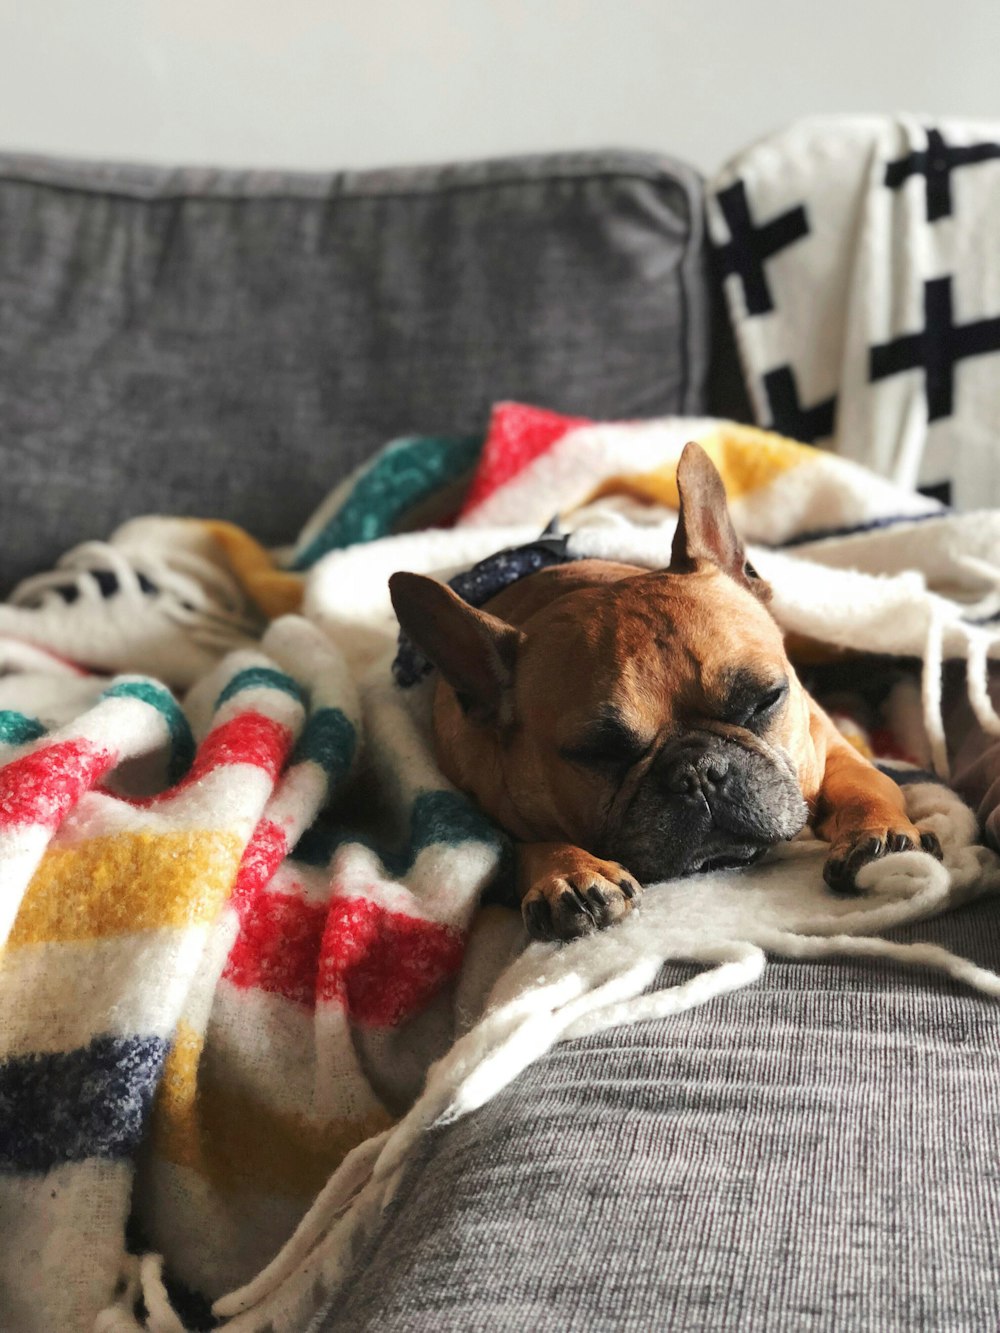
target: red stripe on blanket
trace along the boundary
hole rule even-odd
[[[285,766],[292,746],[293,737],[289,728],[260,713],[251,711],[240,714],[211,731],[199,748],[191,768],[175,786],[151,797],[118,797],[134,807],[145,808],[169,801],[217,769],[244,764],[260,768],[274,781]]]
[[[54,743],[11,761],[0,769],[0,828],[36,824],[48,826],[58,824],[65,814],[116,762],[117,753],[81,739]]]
[[[388,910],[368,899],[338,898],[327,904],[310,903],[290,893],[261,892],[244,908],[239,932],[222,975],[236,987],[259,989],[311,1008],[317,1000],[342,1004],[353,1021],[369,1026],[393,1026],[422,1009],[461,964],[464,944],[462,934],[448,927]]]
[[[422,1009],[461,965],[465,942],[462,933],[443,925],[389,911],[369,899],[345,898],[332,901],[325,931],[317,994],[320,1000],[344,1003],[351,1018],[362,1025],[394,1026]]]
[[[236,910],[242,915],[252,906],[259,893],[265,889],[288,852],[288,841],[284,830],[272,820],[261,819],[244,852],[234,886],[231,901]]]
[[[274,779],[284,766],[291,748],[292,736],[289,728],[258,712],[249,711],[240,714],[211,731],[200,747],[191,768],[178,787],[188,786],[200,780],[215,769],[240,764],[247,764],[260,768]]]
[[[314,1003],[320,956],[327,915],[326,904],[311,904],[291,894],[260,892],[244,906],[239,933],[225,965],[223,977],[237,987],[254,988],[282,996],[292,1002],[311,1007]]]
[[[564,416],[547,410],[516,403],[502,403],[494,406],[487,437],[479,462],[462,507],[460,517],[464,517],[575,428],[592,424],[588,419]]]

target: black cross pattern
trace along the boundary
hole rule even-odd
[[[723,277],[735,273],[742,281],[748,314],[756,315],[772,311],[774,307],[764,267],[766,261],[783,249],[810,233],[805,207],[798,206],[759,226],[753,223],[743,182],[739,180],[715,196],[730,232],[730,241],[717,248],[716,255]]]
[[[960,325],[954,324],[950,275],[926,281],[924,285],[924,306],[925,324],[923,332],[903,335],[890,342],[872,347],[870,351],[870,380],[874,382],[911,369],[924,370],[929,421],[952,415],[954,408],[954,384],[956,363],[963,359],[1000,350],[1000,317],[987,318]]]
[[[987,142],[965,146],[948,146],[939,130],[927,129],[927,150],[918,151],[886,164],[885,185],[892,189],[899,189],[911,175],[924,175],[926,183],[926,197],[927,219],[932,222],[952,214],[951,172],[957,168],[1000,158],[1000,143]]]
[[[770,410],[772,427],[780,433],[792,439],[809,443],[832,436],[834,431],[836,396],[825,399],[810,408],[802,408],[792,367],[786,365],[768,372],[763,377],[763,386]]]

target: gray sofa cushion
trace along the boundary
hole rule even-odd
[[[124,518],[151,511],[230,518],[270,543],[288,540],[330,485],[389,438],[402,433],[473,432],[484,428],[490,402],[510,396],[572,413],[609,417],[702,411],[708,340],[700,186],[692,170],[655,156],[608,153],[539,157],[433,169],[314,175],[164,170],[0,156],[0,592],[83,538],[105,535]]]
[[[998,1202],[1000,1016],[994,1003],[925,973],[848,962],[774,963],[758,985],[685,1015],[559,1046],[479,1112],[428,1138],[380,1228],[358,1261],[353,1282],[312,1325],[311,1333],[454,1333],[495,1329],[558,1333],[564,1330],[735,1329],[983,1329],[1000,1327],[1000,1210]],[[903,939],[929,938],[996,968],[1000,961],[1000,911],[990,903],[899,933]]]

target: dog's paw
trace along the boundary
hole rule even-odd
[[[571,862],[560,866],[534,882],[522,901],[522,915],[529,935],[538,940],[570,940],[608,926],[624,918],[636,904],[641,892],[639,883],[618,863],[600,860],[582,851],[575,851]]]
[[[857,875],[863,866],[891,854],[905,851],[922,850],[939,860],[944,859],[939,839],[932,833],[923,833],[914,825],[902,821],[893,827],[862,828],[837,841],[832,847],[824,867],[824,880],[835,893],[852,894],[859,892],[856,881]]]

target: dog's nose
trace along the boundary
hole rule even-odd
[[[675,766],[668,779],[668,785],[671,791],[677,794],[693,796],[701,792],[708,800],[718,787],[724,784],[729,772],[729,760],[724,754],[714,753],[710,755],[700,755],[690,760],[682,761]]]
[[[729,764],[727,757],[715,755],[709,758],[704,767],[704,776],[711,783],[716,785],[722,783],[728,774]]]

